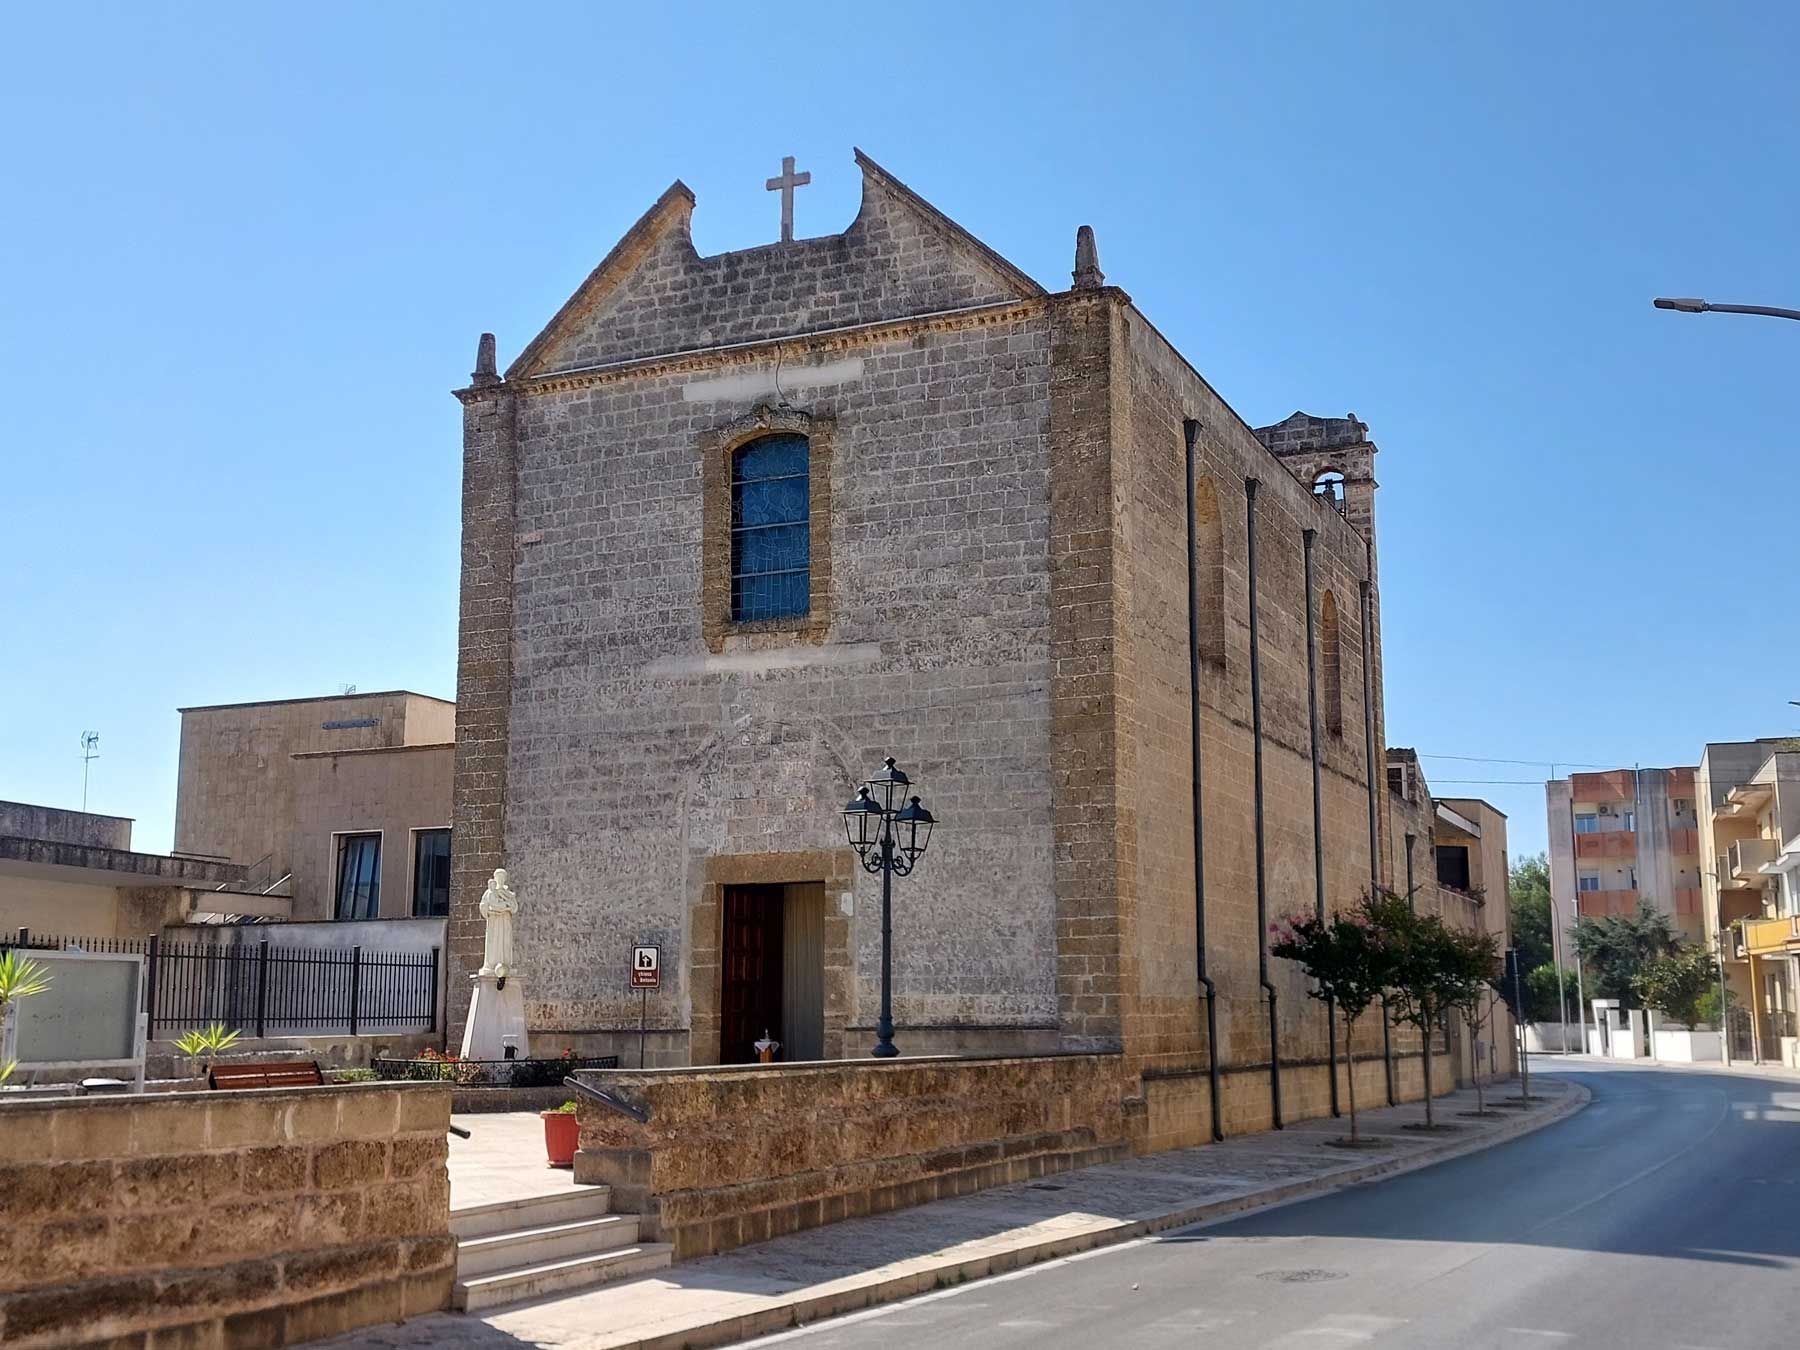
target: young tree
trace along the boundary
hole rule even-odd
[[[1356,1096],[1354,1030],[1357,1021],[1381,995],[1388,985],[1391,958],[1386,934],[1361,910],[1318,918],[1311,915],[1297,916],[1271,926],[1274,938],[1269,949],[1273,955],[1296,962],[1316,984],[1308,996],[1333,1003],[1343,1023],[1349,1088],[1350,1145],[1360,1145]]]
[[[1365,907],[1375,925],[1391,934],[1389,940],[1394,954],[1390,968],[1391,1003],[1397,1019],[1415,1025],[1421,1031],[1426,1130],[1436,1129],[1433,1099],[1431,1037],[1440,1028],[1445,1011],[1462,995],[1465,979],[1453,933],[1438,916],[1418,914],[1400,897],[1386,892],[1371,897]]]
[[[1504,976],[1497,938],[1491,933],[1445,925],[1443,947],[1447,967],[1445,984],[1449,994],[1449,1006],[1462,1014],[1470,1029],[1472,1042],[1478,1042],[1498,1003],[1497,986]],[[1474,1065],[1472,1075],[1477,1093],[1477,1112],[1486,1115],[1483,1079],[1478,1065]]]
[[[1635,914],[1580,918],[1574,928],[1574,945],[1593,976],[1588,983],[1591,997],[1625,1000],[1634,996],[1634,979],[1649,962],[1674,952],[1678,941],[1667,916],[1653,908],[1648,902],[1641,902]]]
[[[1633,979],[1632,988],[1646,1008],[1656,1011],[1689,1030],[1702,1019],[1702,1008],[1708,1001],[1717,1004],[1717,967],[1710,953],[1698,946],[1682,945],[1670,953],[1646,962]]]
[[[1735,993],[1727,987],[1722,990],[1716,981],[1716,968],[1713,982],[1709,984],[1706,992],[1699,1001],[1696,1010],[1699,1021],[1712,1026],[1723,1034],[1728,1034],[1726,1019],[1731,1010],[1735,1009],[1739,1001]],[[1709,961],[1716,959],[1709,955]]]

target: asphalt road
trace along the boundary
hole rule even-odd
[[[1355,1346],[1426,1350],[1555,1350],[1769,1350],[1800,1345],[1800,1088],[1798,1080],[1584,1063],[1570,1075],[1591,1088],[1593,1103],[1571,1119],[1505,1145],[1410,1174],[1244,1217],[1075,1257],[754,1342],[802,1342],[805,1350],[835,1347],[945,1347],[1176,1346],[1209,1350],[1327,1350]]]

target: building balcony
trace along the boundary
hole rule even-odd
[[[1760,893],[1742,890],[1722,892],[1719,898],[1719,922],[1728,927],[1741,919],[1759,919],[1763,915]]]
[[[1729,790],[1724,797],[1713,809],[1714,819],[1753,820],[1768,802],[1773,792],[1773,785],[1769,783],[1750,783],[1737,786]]]
[[[1571,791],[1577,803],[1631,801],[1637,796],[1637,776],[1632,769],[1619,769],[1608,771],[1570,774]]]
[[[1621,830],[1576,834],[1576,856],[1582,860],[1636,857],[1636,835],[1634,831]]]
[[[1747,919],[1742,922],[1743,948],[1751,956],[1785,955],[1800,950],[1800,916],[1784,916],[1776,918]]]
[[[1672,896],[1675,913],[1679,916],[1686,917],[1697,916],[1702,913],[1702,892],[1697,888],[1683,888],[1675,889]]]
[[[1721,893],[1751,889],[1760,889],[1762,879],[1758,877],[1754,880],[1746,880],[1734,874],[1730,851],[1716,856],[1714,875]]]
[[[1693,856],[1698,854],[1698,832],[1694,826],[1677,826],[1670,829],[1669,836],[1669,851],[1676,856]]]
[[[1635,889],[1593,890],[1581,890],[1577,896],[1577,912],[1582,917],[1605,917],[1613,915],[1626,915],[1634,913],[1638,907],[1639,892]]]
[[[1728,875],[1738,882],[1760,886],[1764,879],[1760,869],[1775,858],[1775,847],[1771,841],[1758,837],[1750,837],[1731,844],[1726,855],[1726,867],[1721,875]]]

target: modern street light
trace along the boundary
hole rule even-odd
[[[873,1056],[879,1058],[897,1057],[899,1052],[894,1043],[891,998],[891,890],[893,876],[908,876],[927,848],[935,819],[916,795],[909,796],[910,780],[890,755],[881,771],[858,788],[857,795],[843,810],[847,837],[867,872],[882,876],[881,951],[881,1005]]]
[[[1714,304],[1703,299],[1687,297],[1658,297],[1653,300],[1654,308],[1689,313],[1721,312],[1800,320],[1800,310],[1752,305]]]

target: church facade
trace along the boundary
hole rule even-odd
[[[1196,1134],[1324,1113],[1335,1093],[1324,1009],[1266,948],[1268,923],[1285,914],[1346,905],[1389,877],[1372,442],[1358,419],[1295,416],[1259,431],[1246,424],[1101,272],[1090,232],[1081,231],[1072,286],[1050,293],[859,152],[863,205],[846,232],[701,258],[688,231],[695,198],[678,182],[653,205],[502,375],[485,336],[464,408],[463,551],[450,957],[454,1022],[482,953],[478,898],[493,868],[506,866],[520,899],[515,938],[534,1052],[638,1055],[640,1017],[650,1065],[740,1063],[766,1035],[784,1060],[866,1056],[879,1004],[880,887],[846,843],[840,811],[891,754],[939,821],[928,855],[893,890],[893,1007],[902,1054],[1117,1053],[1152,1142],[1194,1142]],[[1417,1041],[1394,1031],[1389,1065],[1373,1026],[1358,1099],[1417,1094]],[[627,986],[631,951],[659,947],[662,985],[646,998]]]

